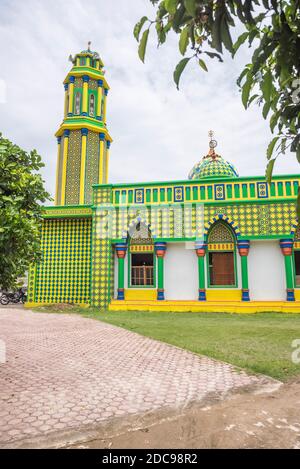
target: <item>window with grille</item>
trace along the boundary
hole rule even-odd
[[[131,253],[131,286],[154,286],[154,262],[153,253],[146,253],[148,254],[140,253]]]

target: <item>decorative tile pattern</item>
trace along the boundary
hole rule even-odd
[[[183,186],[175,186],[174,189],[174,202],[183,202],[184,200],[184,195]]]
[[[208,246],[208,251],[230,251],[234,250],[234,243],[209,243]]]
[[[135,197],[135,203],[140,204],[140,203],[144,203],[144,189],[135,189],[135,193],[134,191]]]
[[[99,136],[97,133],[89,131],[87,138],[87,152],[86,159],[85,182],[85,204],[92,204],[92,185],[98,183],[99,175]]]
[[[234,167],[230,162],[226,161],[218,155],[215,159],[214,157],[208,156],[204,158],[193,167],[189,175],[189,179],[196,180],[205,178],[220,177],[238,177],[238,173]]]
[[[113,290],[113,281],[112,248],[111,244],[110,233],[105,230],[107,221],[109,216],[109,205],[111,198],[111,188],[103,187],[99,187],[95,192],[95,203],[100,207],[94,211],[93,218],[93,233],[92,256],[92,274],[91,297],[91,304],[100,307],[101,310],[106,309],[110,301]]]
[[[28,274],[28,280],[27,297],[27,301],[30,302],[34,302],[35,300],[35,280],[36,266],[35,264],[31,264],[29,267]]]
[[[41,239],[42,261],[36,265],[36,280],[35,299],[30,300],[42,303],[89,303],[90,265],[90,253],[91,223],[91,219],[58,219],[56,220],[45,220],[42,226]]]
[[[267,198],[268,196],[268,188],[267,183],[259,182],[257,184],[257,190],[258,198]]]
[[[130,248],[130,252],[133,253],[146,252],[150,253],[154,252],[154,248],[153,244],[147,245],[132,245],[131,243]]]
[[[215,199],[218,200],[224,200],[225,198],[225,193],[224,184],[219,184],[214,186],[215,190]]]
[[[89,90],[97,91],[98,87],[97,80],[90,79],[88,85]]]
[[[68,151],[67,166],[66,189],[66,196],[65,205],[74,205],[79,204],[80,182],[80,175],[81,153],[81,130],[70,130]]]
[[[74,217],[80,217],[87,216],[91,217],[92,215],[92,209],[88,207],[81,206],[77,207],[71,207],[65,206],[63,207],[57,208],[49,207],[45,208],[43,215],[44,218],[56,218],[67,217],[65,218]]]
[[[223,222],[221,221],[219,222],[218,222],[214,225],[209,233],[208,240],[209,243],[232,243],[234,242],[234,238],[233,234],[225,223],[221,223]]]

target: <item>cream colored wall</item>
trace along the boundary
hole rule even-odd
[[[165,300],[198,300],[198,263],[197,258],[193,244],[189,243],[168,243],[165,258]]]
[[[284,259],[280,249],[278,240],[273,240],[271,241],[251,241],[248,259],[249,287],[251,300],[286,300],[286,295],[285,274]]]

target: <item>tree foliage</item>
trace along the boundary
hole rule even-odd
[[[7,289],[14,287],[18,276],[23,276],[30,263],[39,259],[40,253],[40,227],[42,208],[40,204],[49,200],[49,195],[45,190],[39,170],[44,166],[40,157],[35,150],[28,153],[0,135],[0,254],[0,288]]]
[[[159,45],[165,43],[168,33],[172,30],[179,35],[179,52],[185,57],[177,65],[174,72],[174,80],[178,88],[182,73],[189,61],[196,60],[203,71],[209,70],[204,59],[217,59],[222,62],[225,49],[234,58],[240,47],[246,44],[253,49],[252,61],[245,66],[237,81],[241,94],[243,104],[246,109],[254,102],[261,106],[263,117],[269,120],[271,130],[275,135],[267,150],[268,163],[266,173],[267,181],[271,180],[275,159],[288,148],[295,153],[300,163],[300,0],[150,0],[156,8],[156,18],[152,20],[144,16],[134,27],[134,36],[140,44],[140,58],[144,61],[150,27],[155,26]],[[237,40],[233,41],[232,37],[238,26],[242,31]]]

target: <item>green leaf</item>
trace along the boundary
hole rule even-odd
[[[174,77],[174,81],[177,87],[178,90],[179,88],[179,83],[181,75],[187,64],[191,58],[190,56],[189,58],[185,58],[180,61],[177,65],[174,72],[173,77]]]
[[[272,75],[270,70],[268,70],[265,74],[262,82],[261,83],[261,88],[265,102],[269,103],[271,98],[272,88]]]
[[[245,42],[248,37],[249,33],[247,32],[243,32],[245,33],[241,34],[233,46],[233,51],[232,55],[234,56],[237,51],[241,45]]]
[[[221,38],[225,46],[228,51],[233,52],[233,45],[231,35],[229,30],[229,26],[226,18],[225,15],[223,15],[221,25]]]
[[[267,150],[267,158],[269,161],[272,156],[274,149],[275,146],[277,141],[279,140],[279,136],[277,136],[273,138],[269,144]]]
[[[206,51],[203,52],[211,58],[219,58],[217,59],[221,62],[223,62],[223,60],[220,54]]]
[[[186,27],[182,29],[180,36],[179,45],[179,49],[182,55],[186,55],[185,54],[189,41],[189,28],[187,25]]]
[[[248,76],[247,80],[243,86],[242,87],[242,101],[245,108],[246,110],[248,106],[249,96],[252,86],[252,77],[250,76]]]
[[[193,16],[193,18],[196,14],[196,0],[184,0],[184,4],[187,11],[189,15]]]
[[[300,145],[298,145],[296,153],[296,157],[299,164],[300,162]]]
[[[266,181],[269,183],[271,183],[272,177],[274,166],[276,159],[275,157],[274,159],[270,160],[267,165],[266,172]]]
[[[178,0],[165,0],[164,3],[165,8],[170,14],[174,14],[175,13],[177,8]]]
[[[270,109],[270,103],[268,102],[266,102],[263,107],[263,111],[262,112],[264,119],[266,119]]]
[[[199,64],[201,68],[207,72],[208,71],[207,67],[205,63],[202,59],[199,59]]]
[[[272,133],[273,133],[276,126],[278,122],[278,120],[280,116],[280,111],[275,112],[271,117],[270,120],[270,128]]]
[[[142,36],[142,38],[139,45],[138,51],[139,57],[144,64],[144,62],[146,49],[149,33],[149,29],[145,30]]]
[[[149,19],[145,16],[144,15],[138,23],[137,22],[134,28],[133,34],[136,40],[139,41],[139,36],[142,28],[145,23],[145,22]]]
[[[212,38],[212,48],[216,49],[218,52],[222,53],[223,51],[222,47],[221,32],[221,24],[222,16],[220,12],[220,8],[217,8],[215,18],[212,25],[212,32],[211,30]]]

